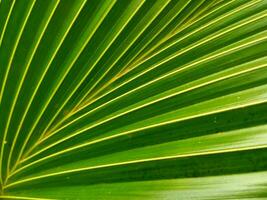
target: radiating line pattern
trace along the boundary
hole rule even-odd
[[[0,199],[187,199],[267,199],[267,24],[267,0],[64,0],[0,0]]]

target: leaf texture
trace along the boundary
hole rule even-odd
[[[71,1],[63,0],[0,0],[0,199],[186,199],[266,199],[267,176],[267,0],[75,0]]]

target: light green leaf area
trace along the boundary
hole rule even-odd
[[[267,0],[60,0],[0,0],[0,199],[112,199],[155,200],[198,199],[202,200],[225,199],[267,199],[267,28]]]

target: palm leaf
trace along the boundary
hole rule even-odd
[[[267,60],[267,0],[108,0],[49,0],[0,0],[0,185],[1,199],[208,199],[265,199],[267,183]]]

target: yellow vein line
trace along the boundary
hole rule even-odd
[[[1,197],[0,195],[0,199],[14,199],[29,200],[51,200],[53,199],[41,198],[28,197],[22,196],[14,196],[6,195],[2,195]]]
[[[240,75],[257,70],[263,68],[267,66],[267,64],[264,64],[238,72],[225,76],[209,81],[199,84],[197,83],[203,79],[196,81],[195,86],[191,86],[190,88],[186,88],[180,91],[174,93],[155,100],[149,102],[140,106],[125,111],[105,120],[98,123],[94,123],[93,125],[86,128],[80,131],[73,136],[75,136],[83,132],[93,128],[107,122],[127,114],[129,113],[143,108],[156,103],[173,97],[190,91],[209,85],[220,81]],[[63,138],[63,139],[56,142],[42,149],[34,154],[33,154],[20,162],[23,162],[33,157],[50,148],[66,140],[66,138]],[[38,145],[44,141],[40,141],[37,145]],[[214,75],[209,76],[213,78]],[[202,78],[205,80],[207,77]],[[216,74],[215,74],[215,75],[219,76]],[[217,73],[220,74],[222,73]]]
[[[255,2],[254,2],[244,5],[241,6],[231,12],[230,12],[225,15],[221,16],[213,21],[212,21],[190,33],[172,43],[164,48],[158,52],[157,52],[144,60],[143,60],[136,65],[133,69],[137,68],[139,66],[148,60],[152,58],[168,48],[169,48],[185,39],[190,36],[200,31],[221,20],[238,12],[243,9],[251,6],[260,1],[262,0],[260,0]],[[129,79],[118,86],[114,88],[106,93],[102,95],[93,101],[94,102],[99,99],[107,95],[121,87],[131,81],[150,71],[154,69],[156,67],[152,67],[142,72],[136,76],[131,79]],[[81,105],[83,106],[73,112],[72,111],[72,115],[78,112],[86,107],[93,102],[88,103],[90,104]],[[115,79],[117,79],[131,71],[132,70],[128,71],[127,71],[117,78]],[[166,62],[169,61],[168,59]],[[178,55],[180,55],[179,53]]]
[[[92,100],[90,103],[89,101],[90,100],[94,97],[100,92],[112,83],[118,79],[125,75],[131,71],[135,69],[140,65],[149,59],[150,59],[157,55],[158,53],[152,55],[144,60],[143,59],[152,51],[165,42],[174,37],[178,34],[183,30],[186,28],[182,28],[173,35],[170,36],[168,35],[165,37],[155,45],[147,52],[145,52],[142,54],[140,58],[139,58],[135,61],[126,65],[129,65],[125,67],[125,71],[122,71],[122,73],[115,77],[107,83],[101,88],[96,93],[89,97],[89,100],[87,101],[80,105],[80,108],[79,108],[72,113],[73,114],[81,110],[85,107],[92,103]],[[183,37],[179,39],[180,40],[164,48],[162,51],[167,49],[168,48],[185,39],[191,35],[200,31],[206,27],[212,24],[217,22],[217,19],[214,23],[213,21],[204,26],[202,26],[198,29],[192,32],[187,34]],[[94,100],[93,101],[93,102],[99,99],[113,91],[117,89],[115,87],[115,89],[108,92]],[[232,1],[218,8],[218,10],[235,1],[235,0]],[[200,19],[189,25],[193,25],[202,19],[201,17]],[[203,16],[203,18],[213,13],[212,11],[205,16]],[[221,15],[220,19],[226,18],[222,16]],[[217,8],[216,10],[213,12],[217,11]]]
[[[57,116],[60,112],[76,91],[87,77],[92,70],[92,68],[90,68],[90,69],[84,76],[74,89],[73,89],[71,93],[61,105],[61,106],[53,117],[48,124],[42,133],[40,137],[40,139],[42,139],[47,131],[47,130],[53,122],[53,121]],[[113,38],[105,49],[97,59],[92,66],[94,67],[98,62],[104,54],[116,39],[126,26],[128,23],[141,7],[145,1],[142,1],[142,3],[140,3],[136,9],[132,14],[131,16],[117,33],[114,38]]]
[[[88,42],[89,42],[93,35],[96,31],[106,16],[114,5],[116,1],[117,0],[113,0],[113,2],[109,4],[109,5],[105,13],[98,22],[96,26],[95,26],[93,31],[91,33],[90,31],[90,36],[88,36],[87,40],[82,46],[82,47],[79,52],[76,56],[74,60],[72,62],[70,66],[66,72],[64,76],[61,80],[60,82],[53,91],[51,96],[49,98],[39,115],[35,121],[35,122],[31,129],[27,135],[27,137],[25,140],[21,149],[21,152],[23,152],[25,148],[28,141],[29,141],[30,137],[32,134],[42,116],[42,115],[52,99],[55,94],[66,76],[71,69],[71,68],[82,52],[83,50],[86,46]],[[19,154],[19,160],[21,155],[22,154]]]
[[[6,28],[8,23],[13,9],[16,1],[14,0],[12,2],[12,4],[8,13],[7,18],[4,25],[2,32],[0,36],[0,47],[1,47],[4,35],[6,31]],[[2,185],[2,170],[0,166],[0,185]],[[0,91],[0,104],[2,100],[2,92],[3,88],[1,88]],[[4,141],[2,141],[2,145],[4,145]],[[1,160],[0,160],[1,163],[3,161]]]
[[[167,99],[181,94],[184,93],[212,84],[226,79],[232,78],[236,76],[244,74],[248,72],[252,72],[252,71],[260,69],[266,67],[267,65],[262,65],[249,69],[247,69],[243,71],[231,74],[223,77],[206,82],[183,90],[170,95],[165,96],[161,98],[142,105],[138,107],[132,109],[108,119],[105,121],[95,125],[95,126],[89,128],[92,128],[96,126],[106,122],[124,115],[130,112],[141,109],[148,106],[156,103]],[[59,141],[55,144],[53,144],[35,153],[23,160],[21,161],[24,162],[39,154],[61,142]],[[200,81],[195,81],[198,82]],[[203,79],[205,79],[204,77]],[[87,128],[86,130],[88,130]]]
[[[187,22],[180,27],[179,27],[173,31],[172,30],[171,36],[172,36],[177,33],[182,31],[191,26],[197,22],[198,22],[204,18],[219,10],[224,7],[232,3],[237,0],[232,0],[228,2],[223,2],[225,3],[219,6],[215,4],[218,4],[225,0],[219,0],[215,2],[214,2],[203,9],[202,10],[201,12],[196,15],[191,18],[193,19],[189,19],[188,22]],[[215,7],[214,9],[210,9],[213,7]],[[219,7],[216,7],[217,6]]]
[[[77,106],[73,109],[72,113],[77,113],[75,112],[81,109],[79,108],[88,102],[88,100],[86,100],[91,91],[92,90],[94,89],[98,82],[100,82],[100,80],[98,80],[87,93],[84,97],[84,98],[81,99],[80,102],[78,102]],[[177,15],[190,3],[188,2],[178,13],[177,11]],[[101,79],[105,76],[107,72],[104,74],[103,74],[101,78],[99,79]],[[126,67],[127,67],[127,63],[126,66],[122,68],[122,70]],[[146,47],[146,45],[144,45],[142,49]],[[119,61],[119,57],[116,61],[117,62]],[[130,60],[132,60],[136,57],[134,57]],[[169,23],[166,23],[166,27],[168,24]],[[165,27],[164,25],[163,29]],[[106,83],[109,84],[109,83],[110,82]],[[91,99],[91,98],[92,97],[88,98]],[[115,62],[114,65],[116,64]],[[93,94],[92,96],[94,96]]]
[[[32,4],[31,5],[30,9],[26,16],[25,21],[24,21],[20,30],[17,38],[16,38],[14,47],[12,48],[11,55],[10,55],[7,67],[7,70],[4,76],[4,78],[1,88],[1,92],[0,101],[1,103],[2,99],[6,83],[6,79],[7,80],[10,68],[13,61],[14,56],[19,42],[25,26],[27,22],[29,16],[31,12],[31,8],[32,9],[34,4],[35,2],[35,0],[33,0],[34,3]],[[1,42],[0,40],[1,44],[2,45],[3,34],[1,40]],[[5,27],[6,29],[7,23],[7,22],[6,22]],[[12,5],[12,9],[13,11],[13,6],[14,2]],[[11,14],[11,13],[12,12],[8,13]],[[10,17],[9,15],[8,17]]]
[[[2,32],[0,35],[0,47],[2,44],[3,38],[6,32],[6,28],[8,24],[10,17],[14,7],[16,0],[13,0],[9,11],[7,17],[6,21],[5,22]],[[0,97],[0,101],[1,103],[1,99]]]
[[[56,128],[57,129],[60,124],[72,114],[72,112],[69,113],[71,114],[69,114],[64,117],[54,126],[50,129],[49,128],[49,132],[53,132]],[[167,26],[167,22],[166,25],[162,27],[162,29],[166,26]],[[106,49],[103,54],[108,50]],[[93,66],[97,65],[96,64],[95,62]],[[180,12],[177,13],[177,14],[178,15]],[[153,39],[155,37],[154,35]],[[98,59],[97,62],[99,61]],[[94,95],[93,93],[92,96]],[[74,108],[73,110],[75,110]],[[101,56],[102,58],[102,55]]]
[[[120,74],[119,74],[113,79],[109,81],[87,99],[86,102],[82,102],[82,103],[78,109],[73,111],[70,116],[81,110],[85,107],[102,97],[107,94],[105,94],[96,99],[92,101],[89,100],[91,100],[100,92],[102,91],[108,86],[126,74],[135,69],[141,64],[143,63],[142,59],[153,50],[171,38],[175,37],[176,36],[172,34],[171,36],[168,35],[163,38],[155,45],[148,51],[141,54],[141,55],[137,60],[132,62],[128,62]],[[195,21],[187,25],[189,26],[193,25],[205,17],[206,17],[216,11],[235,1],[236,0],[233,0],[223,5],[214,10],[199,18]],[[179,28],[179,30],[174,34],[177,34],[183,30],[187,28],[185,27]],[[201,30],[203,28],[202,26]],[[154,56],[150,57],[151,58]]]
[[[1,34],[0,35],[0,47],[2,46],[2,42],[5,34],[6,34],[6,29],[11,15],[15,4],[16,0],[13,0],[12,3],[11,7],[8,13],[7,19],[6,20]],[[5,86],[4,83],[4,81],[0,89],[0,102],[1,104],[3,94],[4,86]],[[0,182],[2,181],[1,178],[1,171],[0,174]],[[4,80],[5,82],[5,79]]]
[[[90,145],[98,143],[112,139],[127,135],[141,131],[170,124],[193,119],[200,117],[203,117],[209,115],[232,110],[246,107],[263,103],[267,102],[267,98],[263,100],[255,99],[251,100],[246,103],[242,102],[241,104],[233,105],[228,105],[231,107],[224,108],[218,107],[220,108],[214,108],[214,110],[198,114],[195,114],[191,116],[186,116],[175,119],[154,124],[139,128],[138,128],[120,133],[91,141],[83,144],[78,145],[58,152],[47,156],[32,162],[31,163],[24,166],[15,171],[11,176],[27,168],[50,158],[52,158],[65,153],[85,147],[87,147]],[[243,91],[232,94],[226,96],[231,97],[238,94],[243,93]],[[218,98],[206,101],[204,103],[210,102],[211,101],[215,101],[219,99],[223,99],[220,97]],[[253,90],[254,91],[253,89],[248,89],[250,90],[246,90],[246,92]],[[262,86],[257,88],[258,90],[258,88],[262,89],[263,87]]]
[[[216,19],[211,21],[205,25],[200,27],[197,29],[176,40],[158,51],[147,57],[139,62],[138,61],[138,66],[162,52],[167,49],[184,40],[190,36],[200,31],[205,29],[214,24],[220,21],[225,19],[225,18],[235,14],[245,9],[255,5],[263,0],[258,0],[256,1],[250,2],[232,10],[232,11],[225,14],[226,15],[221,15],[217,18]],[[170,39],[176,36],[181,31],[179,31],[173,35],[172,35],[167,39]],[[151,51],[149,51],[146,55],[149,53],[151,53]],[[151,49],[154,50],[154,49],[155,48]],[[137,67],[136,65],[135,67]],[[128,74],[128,71],[127,72]]]
[[[60,130],[71,124],[85,116],[90,113],[108,104],[134,92],[149,85],[150,85],[155,82],[172,75],[176,73],[184,70],[196,65],[197,64],[202,63],[206,61],[220,56],[225,55],[228,53],[234,52],[234,51],[248,46],[258,42],[266,39],[266,37],[264,37],[259,39],[233,48],[226,51],[224,51],[218,54],[213,55],[207,58],[202,59],[180,68],[167,74],[162,76],[147,83],[125,93],[107,102],[84,114],[79,117],[78,117],[62,127],[58,129],[53,133],[49,134],[46,138],[43,139],[43,141],[50,137]],[[162,63],[160,63],[155,66],[154,67],[154,68],[160,65]]]
[[[164,76],[154,80],[153,81],[148,83],[147,85],[172,75],[178,72],[186,69],[197,64],[201,63],[206,61],[217,57],[220,56],[225,55],[223,54],[227,52],[222,52],[224,53],[217,54],[207,58],[203,60],[201,60],[195,63],[189,64],[191,65],[184,66],[184,67],[173,72]],[[128,92],[123,95],[116,98],[92,110],[78,118],[77,118],[54,132],[53,135],[59,131],[66,127],[72,123],[80,119],[90,113],[106,105],[111,102],[112,102],[129,94],[130,93],[135,91],[146,86],[139,86],[141,87],[137,88],[133,91],[133,90]],[[86,130],[96,126],[97,125],[98,125],[110,120],[111,119],[108,119],[102,122],[97,123],[99,124],[95,124],[86,129]],[[42,142],[50,137],[52,135],[48,135],[50,136],[41,141]],[[76,136],[77,134],[73,133],[72,136]],[[241,46],[237,47],[234,49],[239,49],[240,47]],[[241,47],[248,45],[247,43],[246,45],[242,45]],[[227,51],[233,51],[233,49],[231,49]],[[252,43],[255,42],[254,40]],[[112,120],[114,118],[113,116]]]
[[[167,6],[167,4],[171,1],[165,1],[168,3],[165,3],[164,7],[160,9],[157,13],[157,15],[161,12],[163,8]],[[151,23],[152,23],[153,19],[154,21],[155,15],[154,18],[151,20],[150,21],[146,26],[146,27],[142,29],[142,33],[144,31],[147,26]],[[129,47],[130,49],[130,47],[134,42],[135,40],[132,42],[131,43],[126,50],[123,51],[126,52]],[[117,60],[111,65],[113,66],[122,55],[117,58]],[[34,145],[35,146],[38,142]],[[31,149],[34,148],[33,146]],[[141,34],[140,32],[139,36]],[[41,139],[43,139],[42,137]],[[137,40],[137,37],[136,38]],[[43,135],[42,136],[43,138]]]
[[[177,30],[176,32],[166,36],[163,38],[148,51],[143,53],[139,51],[139,54],[129,61],[121,71],[121,73],[113,79],[108,82],[104,85],[97,91],[89,97],[88,98],[87,100],[80,105],[82,107],[80,108],[76,110],[75,109],[73,113],[70,114],[74,114],[85,107],[92,103],[93,102],[89,100],[91,100],[100,92],[112,83],[124,75],[128,73],[134,69],[141,64],[143,58],[153,50],[157,47],[176,35],[188,27],[193,25],[197,23],[199,21],[206,17],[230,4],[234,1],[236,1],[237,0],[233,0],[231,1],[226,3],[220,6],[197,19],[198,20],[193,21],[185,26],[182,27]],[[134,61],[134,59],[138,57],[139,55],[140,54],[141,54],[139,58]],[[64,119],[62,121],[66,119],[64,117]],[[148,43],[146,46],[149,45]],[[200,28],[203,29],[203,28],[204,27]],[[102,97],[101,95],[100,99]],[[94,99],[93,103],[95,101]],[[183,9],[186,7],[182,8]],[[123,71],[126,70],[128,71]]]
[[[15,53],[20,40],[25,27],[32,10],[36,1],[37,0],[33,0],[31,4],[30,5],[28,12],[24,21],[23,21],[21,29],[20,29],[13,48],[8,62],[7,70],[5,74],[3,84],[1,90],[2,91],[0,99],[2,100],[3,95],[6,83],[11,65],[12,64]],[[2,175],[3,159],[3,155],[5,146],[5,142],[7,134],[7,125],[5,125],[3,136],[2,147],[1,145],[0,162],[0,178],[1,182],[5,182],[3,179]]]
[[[18,130],[19,133],[24,121],[35,96],[41,84],[41,83],[45,76],[52,61],[56,55],[62,44],[70,30],[76,20],[82,9],[87,1],[88,0],[84,0],[77,12],[73,18],[68,28],[65,32],[65,33],[61,39],[58,46],[57,47],[52,56],[52,57],[40,79],[36,87],[24,113],[24,114],[21,119],[20,122]],[[21,154],[23,153],[20,150],[19,156],[19,158]],[[16,167],[17,163],[14,165],[14,169]]]
[[[153,35],[147,43],[143,45],[135,55],[136,56],[132,56],[132,57],[125,65],[120,71],[123,71],[139,54],[143,49],[149,45],[149,44],[157,35],[161,33],[164,28],[172,22],[177,15],[179,15],[190,2],[189,0],[186,4],[184,4],[182,8],[177,12],[175,16],[174,16],[163,26],[162,27],[157,33]],[[76,112],[76,110],[79,110],[79,106],[80,107],[86,103],[95,96],[95,94],[91,94],[89,98],[90,99],[87,99],[89,94],[95,87],[100,80],[99,80],[93,85],[93,89],[92,87],[90,91],[89,90],[82,100],[78,104],[73,111]],[[102,79],[106,74],[106,73],[100,78]],[[109,82],[105,85],[109,85],[110,81]],[[116,79],[120,76],[118,76],[114,78],[116,78]],[[116,60],[119,61],[119,60],[120,59]],[[116,64],[115,62],[114,66]],[[112,80],[114,80],[113,78]],[[105,87],[104,85],[103,87]]]
[[[187,13],[183,20],[179,22],[173,30],[172,32],[174,32],[177,28],[182,27],[187,21],[188,23],[189,18],[193,19],[194,17],[194,15],[198,8],[199,9],[205,2],[205,0],[199,0],[198,4],[199,3],[197,6],[193,7],[194,8],[189,10],[191,11],[187,12]],[[171,32],[170,35],[172,34]]]
[[[56,0],[56,2],[49,16],[37,41],[34,47],[30,57],[27,62],[22,78],[20,81],[18,89],[17,89],[15,97],[13,101],[10,113],[8,119],[7,125],[7,129],[9,129],[10,121],[13,114],[14,110],[19,94],[27,73],[30,65],[37,49],[38,45],[39,45],[41,40],[52,17],[56,9],[59,4],[60,0]],[[17,140],[18,134],[18,128],[13,139],[11,148],[9,154],[7,165],[7,170],[9,174],[9,168],[12,155],[15,144]]]
[[[201,20],[219,10],[224,8],[225,7],[229,4],[230,4],[237,0],[233,0],[229,2],[224,4],[221,6],[215,9],[203,16],[199,18],[195,21],[190,23],[186,26],[185,27],[181,27],[173,33],[168,35],[165,37],[148,51],[143,53],[139,59],[132,63],[130,63],[130,67],[129,65],[130,70],[127,70],[125,73],[127,73],[131,71],[132,70],[131,68],[134,67],[133,69],[139,66],[145,57],[146,56],[155,49],[162,44],[170,39],[175,37],[176,36],[182,31],[186,29],[188,27],[194,25]],[[176,42],[171,45],[173,45],[177,43],[198,32],[208,26],[214,23],[223,18],[223,16],[221,16],[217,19],[219,20],[212,21],[208,23],[204,26],[202,26],[198,29],[187,34]],[[151,58],[158,54],[154,54],[149,57],[150,58]],[[168,48],[167,46],[164,50]],[[121,75],[124,75],[124,73],[123,74]],[[227,16],[226,14],[225,16]]]
[[[105,72],[101,77],[86,93],[82,99],[78,102],[76,107],[72,110],[76,110],[79,105],[86,97],[91,91],[94,87],[103,77],[109,71],[119,60],[127,51],[134,43],[138,38],[146,29],[154,20],[162,11],[171,1],[172,0],[167,0],[163,6],[154,14],[152,18],[146,25],[136,36],[131,42],[128,46],[117,58],[112,64]]]
[[[93,170],[95,169],[99,169],[111,167],[115,167],[128,165],[135,164],[144,164],[148,162],[162,161],[166,160],[183,158],[200,156],[213,155],[218,154],[229,153],[239,151],[254,150],[261,149],[265,149],[267,146],[266,144],[263,145],[253,146],[236,148],[230,149],[217,150],[202,152],[176,155],[172,156],[155,157],[153,158],[136,160],[123,162],[108,164],[95,166],[91,167],[87,167],[69,170],[64,171],[60,172],[52,173],[24,179],[19,181],[17,181],[5,186],[5,188],[11,188],[17,185],[33,181],[40,179],[48,178],[56,176],[65,175],[67,174],[80,172]]]

